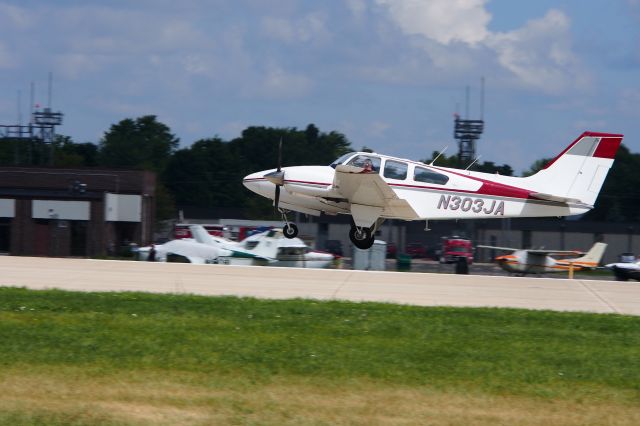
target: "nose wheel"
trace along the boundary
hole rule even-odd
[[[298,234],[298,229],[296,225],[292,223],[287,223],[283,228],[283,233],[286,238],[290,239],[295,238]]]
[[[285,210],[279,209],[285,224],[283,227],[283,234],[286,238],[290,239],[295,238],[298,234],[298,228],[295,224],[288,221]]]
[[[351,241],[357,248],[365,250],[370,248],[373,244],[374,238],[370,228],[352,226],[349,235]]]

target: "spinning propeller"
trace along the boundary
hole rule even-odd
[[[275,192],[274,205],[277,211],[280,197],[280,187],[284,185],[284,173],[281,169],[282,164],[282,138],[280,138],[278,150],[278,158],[277,167],[276,171],[271,172],[264,175],[264,178],[269,181],[275,185]]]

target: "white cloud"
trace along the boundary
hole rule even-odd
[[[195,75],[210,75],[214,69],[216,65],[215,60],[211,56],[207,55],[198,54],[194,53],[195,54],[187,54],[182,60],[184,69],[187,73]]]
[[[435,0],[431,1],[409,0],[376,0],[380,4],[386,6],[391,18],[404,33],[413,37],[412,42],[425,51],[434,67],[452,74],[463,71],[473,71],[481,64],[494,61],[496,65],[509,72],[520,85],[549,93],[560,94],[568,90],[589,88],[591,81],[590,73],[581,66],[580,62],[571,49],[570,20],[562,11],[551,9],[541,18],[529,21],[522,27],[509,32],[495,33],[487,29],[492,16],[485,8],[486,0]]]
[[[485,39],[488,35],[487,25],[492,16],[483,8],[487,0],[432,0],[428,1],[416,0],[377,0],[378,3],[388,7],[392,17],[404,32],[411,35],[419,35],[445,45],[454,42],[461,42],[473,45]]]
[[[346,2],[348,8],[356,20],[359,20],[363,18],[365,13],[367,9],[367,5],[365,0],[347,0]]]
[[[28,13],[25,9],[4,3],[0,3],[0,26],[18,29],[27,29],[33,26],[34,22],[34,18],[32,14]]]
[[[262,19],[262,28],[264,32],[268,37],[287,43],[305,43],[326,41],[329,37],[329,32],[326,27],[326,16],[322,13],[312,13],[304,16],[299,19],[291,20],[279,17],[275,17],[269,16]]]
[[[56,65],[56,71],[61,73],[66,78],[73,80],[99,70],[109,59],[104,58],[103,55],[78,53],[68,53],[59,55],[55,58],[54,62]]]
[[[564,92],[568,88],[584,88],[588,86],[590,79],[588,72],[581,67],[577,58],[572,52],[569,33],[570,23],[566,15],[559,10],[550,10],[545,16],[539,19],[529,21],[524,27],[510,32],[493,34],[487,41],[487,45],[495,50],[499,62],[502,66],[510,71],[524,84],[550,93]]]
[[[303,75],[288,72],[278,65],[274,63],[268,65],[264,76],[259,87],[253,88],[257,94],[271,98],[295,98],[303,96],[309,93],[313,85],[312,81],[307,77]],[[245,95],[251,95],[251,92],[245,92]]]

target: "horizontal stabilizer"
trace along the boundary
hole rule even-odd
[[[575,204],[581,205],[590,208],[594,207],[587,204],[575,198],[571,198],[553,195],[551,194],[536,192],[532,192],[531,195],[532,197],[543,200],[556,202],[560,203]]]

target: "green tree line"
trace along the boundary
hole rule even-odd
[[[228,141],[216,136],[196,141],[191,146],[180,148],[180,142],[168,126],[158,121],[156,116],[148,115],[133,119],[127,118],[111,126],[98,143],[77,143],[67,136],[57,135],[52,146],[38,145],[37,141],[6,139],[0,143],[0,165],[52,165],[64,167],[105,167],[149,170],[157,173],[158,181],[156,197],[158,219],[176,217],[176,206],[191,206],[203,208],[229,207],[243,208],[248,217],[266,217],[274,213],[270,201],[253,195],[242,186],[242,178],[252,172],[273,168],[277,166],[279,140],[283,141],[283,165],[326,165],[345,153],[354,150],[346,136],[336,131],[324,132],[311,123],[305,129],[252,126],[245,129],[239,137]],[[594,209],[585,215],[586,219],[616,222],[640,220],[640,155],[632,153],[622,144]],[[473,164],[471,170],[513,176],[513,169],[508,165],[486,161]],[[437,166],[464,168],[469,164],[459,164],[458,157],[441,155],[433,151],[431,158],[422,160],[428,164],[435,160]],[[524,174],[529,176],[544,167],[550,159],[537,159]]]

